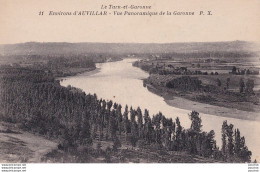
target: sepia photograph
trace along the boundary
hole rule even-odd
[[[260,1],[248,0],[208,2],[203,0],[198,2],[178,0],[111,0],[83,1],[47,0],[42,2],[33,0],[0,0],[0,156],[1,170],[17,169],[25,172],[27,164],[65,164],[101,164],[137,163],[146,164],[247,164],[245,171],[259,172],[258,163],[260,159],[260,29]]]

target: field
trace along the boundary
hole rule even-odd
[[[149,90],[163,97],[168,104],[179,108],[188,109],[191,107],[203,113],[207,113],[215,115],[232,117],[242,119],[259,120],[260,87],[259,66],[259,59],[256,57],[235,57],[240,55],[225,57],[213,57],[207,56],[203,57],[203,52],[199,58],[196,54],[187,54],[185,59],[178,56],[184,56],[183,54],[174,56],[153,56],[138,61],[132,64],[150,73],[148,78],[144,80],[144,85],[148,87]],[[252,91],[248,91],[250,87]],[[250,86],[249,82],[253,83]],[[196,85],[191,86],[192,83]],[[197,82],[197,86],[194,82]]]

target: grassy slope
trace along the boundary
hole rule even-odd
[[[3,163],[12,163],[29,162],[27,163],[36,162],[41,162],[41,158],[46,154],[51,151],[57,147],[57,143],[54,141],[49,140],[41,136],[39,136],[26,132],[20,130],[12,124],[3,122],[0,122],[0,162]]]

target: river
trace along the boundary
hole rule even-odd
[[[126,104],[130,107],[137,108],[139,105],[142,110],[148,109],[150,116],[159,112],[162,112],[166,117],[175,119],[176,117],[180,117],[181,125],[185,128],[190,128],[190,122],[188,115],[193,109],[187,110],[181,109],[170,106],[165,102],[163,98],[154,94],[147,90],[143,85],[142,79],[147,78],[148,74],[140,69],[132,66],[132,62],[137,59],[124,59],[124,60],[115,62],[101,63],[97,64],[96,72],[88,72],[75,76],[64,78],[61,82],[62,87],[70,85],[82,89],[84,92],[93,94],[96,93],[99,98],[110,100],[121,104],[123,109]],[[224,120],[226,120],[230,123],[234,124],[234,128],[240,128],[241,136],[245,136],[246,144],[253,154],[252,156],[252,160],[257,159],[258,163],[260,160],[260,136],[259,132],[260,128],[260,121],[255,121],[243,120],[232,118],[223,117],[199,113],[202,120],[203,130],[209,132],[210,130],[214,130],[216,134],[215,138],[216,138],[218,146],[221,147],[221,127]]]

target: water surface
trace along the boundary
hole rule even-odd
[[[143,87],[143,83],[141,79],[147,78],[149,75],[140,69],[132,66],[132,62],[136,59],[126,59],[121,61],[97,64],[97,72],[85,73],[76,76],[65,78],[61,83],[61,85],[66,86],[70,85],[82,89],[84,92],[93,94],[96,93],[99,98],[110,100],[119,103],[123,106],[123,111],[126,104],[130,107],[137,108],[139,105],[142,110],[148,109],[151,116],[161,111],[166,117],[175,119],[178,115],[179,119],[180,117],[181,125],[186,128],[190,128],[190,121],[187,114],[191,112],[193,109],[187,110],[181,109],[170,106],[165,102],[163,98],[148,91],[147,88]],[[246,144],[253,153],[252,160],[256,159],[260,161],[260,137],[259,133],[260,125],[260,121],[252,121],[223,117],[200,113],[202,120],[203,130],[208,132],[211,130],[215,130],[217,143],[220,148],[221,144],[221,127],[224,120],[226,120],[230,123],[234,124],[235,128],[239,128],[242,136],[245,136],[246,140]]]

